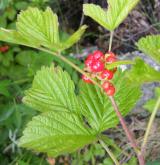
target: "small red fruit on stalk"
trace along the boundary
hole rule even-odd
[[[103,79],[108,78],[106,79],[111,80],[113,77],[114,73],[112,71],[105,69],[107,70],[103,70],[101,74],[101,78]]]
[[[103,59],[104,57],[104,55],[101,51],[97,50],[95,52],[94,50],[93,56],[95,60]]]
[[[105,81],[102,85],[102,87],[107,94],[109,96],[113,96],[115,93],[115,88],[112,83],[108,82],[110,81]]]
[[[113,96],[115,93],[115,87],[114,86],[110,86],[108,90],[104,91],[106,92],[108,96]]]
[[[117,60],[117,58],[112,56],[110,56],[106,58],[106,62],[111,63],[118,61]]]
[[[87,83],[92,83],[92,82],[87,76],[83,75],[82,76],[82,80]]]
[[[105,54],[109,57],[116,57],[116,55],[112,52],[111,51]]]
[[[86,67],[90,67],[92,65],[94,58],[92,54],[89,54],[85,61],[85,65]]]
[[[106,56],[106,62],[112,63],[116,61],[117,61],[116,55],[112,52],[107,52],[109,53],[106,53],[107,58]]]
[[[100,72],[104,70],[104,63],[98,60],[97,60],[93,62],[91,66],[91,71],[94,72]]]
[[[7,45],[5,46],[1,46],[0,48],[0,52],[5,53],[7,50],[8,52],[9,46]]]
[[[108,90],[111,84],[109,81],[105,81],[102,85],[102,87],[105,91]]]

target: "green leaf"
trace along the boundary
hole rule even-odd
[[[109,64],[106,65],[107,69],[114,69],[114,68],[119,66],[122,65],[127,65],[134,64],[134,62],[130,60],[119,60],[121,61],[117,61],[113,63]]]
[[[1,104],[0,107],[0,122],[1,124],[5,122],[4,121],[11,117],[12,113],[13,115],[14,109],[12,105],[6,105],[8,104],[5,105]]]
[[[156,60],[156,62],[160,63],[160,35],[151,35],[140,39],[136,44],[137,45],[139,50],[140,50],[146,54],[150,56],[155,60]]]
[[[25,103],[35,109],[42,112],[60,110],[78,113],[80,111],[79,108],[80,107],[78,101],[74,92],[75,90],[75,86],[68,73],[64,71],[59,67],[50,66],[52,67],[48,68],[50,67],[44,67],[39,71],[37,73],[34,79],[32,86],[32,88],[27,91],[26,90],[26,95],[23,99],[24,103]]]
[[[112,31],[119,26],[128,15],[131,10],[136,6],[139,1],[140,0],[108,0],[108,7],[107,11],[106,11],[99,6],[98,5],[90,4],[84,4],[83,8],[84,14],[90,17],[100,24],[100,25],[109,30]]]
[[[148,161],[146,165],[159,165],[160,161],[160,160],[155,160],[157,161]]]
[[[31,47],[37,47],[40,45],[35,43],[33,45],[30,40],[25,38],[18,33],[17,31],[13,30],[9,30],[2,28],[0,28],[0,40],[6,42],[13,43],[17,44],[24,45]]]
[[[38,116],[34,117],[32,121],[28,124],[26,130],[25,128],[24,134],[20,140],[20,146],[34,150],[40,152],[44,152],[48,154],[50,156],[55,156],[66,153],[75,151],[76,150],[83,147],[85,145],[94,141],[95,141],[96,137],[93,133],[90,132],[87,128],[83,126],[80,119],[73,113],[69,112],[53,111],[49,111],[51,112],[46,112]]]
[[[155,89],[155,98],[151,99],[148,101],[147,101],[143,107],[145,109],[151,113],[152,113],[157,102],[157,100],[160,96],[160,88],[158,87],[156,88]]]
[[[140,84],[152,82],[159,82],[160,80],[160,72],[158,71],[157,71],[149,65],[145,63],[142,59],[138,58],[135,59],[135,64],[131,66],[133,67],[131,69],[129,72],[128,71],[126,75],[132,82]]]
[[[82,108],[82,112],[93,129],[95,129],[99,132],[103,131],[109,128],[115,127],[118,123],[118,119],[109,99],[104,92],[100,90],[97,86],[81,82],[80,87],[80,91],[79,100],[81,103]],[[130,112],[139,98],[141,94],[140,90],[139,85],[133,84],[135,83],[131,84],[130,83],[127,78],[124,77],[125,73],[121,71],[117,72],[114,78],[113,83],[114,84],[116,88],[116,92],[115,99],[122,114],[124,116]]]
[[[50,54],[43,52],[38,52],[26,50],[27,51],[22,51],[16,55],[15,61],[19,64],[23,66],[27,69],[28,69],[28,75],[31,76],[35,75],[36,71],[40,69],[41,69],[42,66],[50,66],[52,64],[54,56],[53,56]]]
[[[27,8],[28,4],[27,2],[23,1],[21,2],[16,2],[15,4],[15,8],[18,10],[23,10]]]
[[[90,17],[102,26],[107,29],[109,29],[109,26],[107,22],[107,15],[106,11],[101,8],[100,6],[92,4],[84,4],[83,7],[83,11],[85,15]]]
[[[10,85],[11,81],[9,80],[1,80],[0,83],[0,94],[5,95],[3,96],[9,97],[10,95],[10,91],[9,93],[8,86]]]
[[[28,39],[31,38],[33,43],[39,43],[39,45],[42,45],[49,48],[52,48],[54,44],[58,44],[59,42],[59,36],[58,25],[59,27],[57,15],[53,13],[51,9],[49,8],[47,8],[45,12],[43,12],[37,8],[29,8],[25,11],[22,11],[18,17],[17,25],[17,29],[19,33],[20,34],[26,38]]]
[[[0,19],[0,23],[1,27],[6,28],[7,24],[7,19],[6,18],[1,16]]]
[[[62,45],[63,49],[66,49],[70,47],[74,44],[79,40],[80,40],[81,37],[84,33],[87,27],[88,26],[84,25],[82,26],[73,34],[63,43],[62,42],[63,47]]]
[[[44,11],[39,10],[38,8],[32,8],[30,6],[27,10],[23,11],[18,15],[18,19],[16,23],[16,26],[17,30],[9,30],[1,28],[0,29],[0,40],[3,41],[27,46],[35,48],[43,47],[51,49],[53,51],[58,52],[56,51],[61,51],[70,47],[78,41],[81,37],[85,31],[87,27],[86,25],[82,26],[81,28],[70,37],[64,41],[60,41],[58,18],[56,14],[52,12],[52,11],[49,7]]]

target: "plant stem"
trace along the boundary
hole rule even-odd
[[[69,60],[65,57],[60,54],[59,52],[55,53],[49,50],[42,48],[37,48],[40,50],[46,52],[55,56],[59,58],[63,61],[71,66],[80,73],[84,75],[90,79],[91,79],[93,83],[102,89],[101,85],[98,83],[93,79],[85,72],[76,65]]]
[[[131,144],[131,145],[135,151],[137,155],[137,157],[139,161],[139,165],[145,165],[144,159],[142,154],[138,147],[138,146],[135,139],[134,138],[132,134],[128,128],[124,119],[123,118],[122,114],[121,114],[115,101],[113,97],[111,95],[109,98],[112,104],[117,115],[124,130],[127,137]]]
[[[110,96],[109,97],[109,98],[115,111],[117,116],[119,119],[123,129],[124,130],[127,137],[131,144],[131,145],[135,151],[136,154],[139,162],[139,165],[145,165],[145,161],[141,151],[139,149],[135,139],[133,135],[128,128],[124,119],[123,118],[123,117],[114,99],[114,97]],[[110,34],[109,50],[109,52],[111,51],[113,38],[114,34],[114,31],[111,31]]]
[[[156,114],[160,106],[160,96],[157,101],[153,111],[149,120],[149,122],[145,133],[143,142],[141,148],[141,152],[144,154],[147,142],[148,142],[149,135],[154,121]]]
[[[113,153],[112,153],[108,147],[104,142],[103,140],[99,140],[99,141],[102,146],[106,151],[111,158],[115,164],[116,165],[120,165],[120,164]]]
[[[111,51],[113,39],[114,31],[112,31],[111,30],[110,35],[109,48],[109,53]]]

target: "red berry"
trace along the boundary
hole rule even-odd
[[[83,75],[82,76],[82,80],[87,83],[92,83],[92,82],[87,76]]]
[[[86,67],[90,67],[92,64],[94,59],[92,54],[89,54],[85,61],[85,63]]]
[[[108,90],[106,90],[104,91],[108,94],[106,95],[113,96],[115,93],[115,87],[114,86],[110,86]]]
[[[104,57],[104,55],[101,51],[97,50],[95,52],[94,50],[93,56],[95,60],[103,59]]]
[[[97,60],[93,62],[91,66],[91,71],[94,72],[100,72],[104,70],[104,63],[98,60]]]
[[[106,58],[106,62],[111,63],[116,62],[117,61],[116,57],[115,57],[110,56]]]
[[[106,55],[112,57],[116,57],[116,56],[113,52],[109,51],[111,52],[106,53]]]
[[[113,96],[115,92],[115,88],[112,83],[108,82],[110,81],[105,81],[102,85],[102,87],[107,94],[107,95],[112,96]]]
[[[109,81],[105,81],[102,85],[102,87],[105,91],[108,90],[111,84]]]
[[[102,71],[101,76],[102,79],[108,78],[106,79],[111,80],[113,77],[114,73],[112,71],[105,69],[107,70]]]
[[[4,53],[4,52],[8,51],[9,47],[7,44],[6,46],[4,46],[0,47],[0,52]]]

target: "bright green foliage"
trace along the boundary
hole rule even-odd
[[[144,108],[151,113],[152,113],[156,104],[158,99],[160,96],[160,88],[158,87],[156,88],[155,89],[155,98],[151,99],[148,101],[147,102],[143,107]]]
[[[150,56],[155,60],[156,60],[156,62],[160,63],[160,35],[150,35],[152,36],[148,36],[140,39],[136,44],[141,51]]]
[[[87,27],[88,26],[84,25],[82,26],[72,35],[63,43],[62,42],[63,48],[64,49],[70,48],[73,44],[77,43],[78,39],[79,41],[81,37],[84,33]]]
[[[79,112],[79,105],[76,96],[74,92],[75,88],[74,84],[67,72],[63,71],[60,67],[54,68],[53,66],[49,68],[47,67],[43,67],[39,72],[38,70],[37,74],[34,79],[33,83],[32,88],[27,91],[26,90],[26,95],[23,100],[25,103],[33,108],[42,112],[57,110],[73,112]]]
[[[139,1],[140,0],[108,0],[108,7],[107,11],[106,11],[99,6],[98,5],[90,4],[84,4],[83,10],[85,15],[89,16],[90,17],[100,24],[100,25],[109,30],[112,31],[119,26],[127,16],[129,13],[136,5]]]
[[[33,83],[32,88],[27,91],[24,98],[24,102],[31,107],[44,113],[34,118],[28,125],[24,132],[24,136],[21,138],[20,143],[21,146],[32,149],[41,152],[45,152],[49,155],[54,156],[60,155],[59,154],[71,152],[79,148],[83,147],[83,146],[96,140],[95,131],[91,130],[85,125],[82,119],[80,112],[80,106],[77,98],[74,92],[75,88],[73,83],[70,78],[67,72],[63,71],[60,67],[51,66],[50,68],[44,67],[38,72],[34,79]]]
[[[53,65],[50,67],[43,67],[36,75],[33,82],[32,88],[27,91],[25,96],[23,100],[26,104],[35,109],[44,113],[34,118],[28,125],[24,132],[24,134],[20,141],[21,146],[41,152],[45,152],[52,156],[56,156],[60,154],[71,152],[88,144],[96,140],[98,135],[103,131],[111,127],[115,127],[118,122],[116,115],[107,96],[99,88],[94,85],[88,85],[84,83],[81,83],[80,88],[80,93],[78,97],[75,94],[75,87],[70,77],[67,72],[63,71],[60,67],[54,67]],[[138,86],[128,84],[127,79],[123,78],[124,73],[118,72],[114,80],[117,89],[117,93],[115,97],[123,115],[126,115],[133,107],[140,95],[140,91]],[[90,127],[87,126],[85,120],[89,123]]]
[[[129,161],[127,163],[121,164],[124,165],[137,165],[138,163],[136,157],[131,157]]]
[[[157,82],[155,81],[159,82],[160,80],[160,72],[158,71],[157,71],[149,65],[145,63],[142,59],[138,58],[135,59],[135,64],[134,64],[129,72],[127,72],[127,77],[134,83],[142,84],[144,83],[153,82]]]
[[[52,10],[49,8],[47,8],[45,12],[40,11],[38,8],[28,8],[28,10],[24,11],[22,11],[18,17],[17,24],[17,30],[21,36],[22,35],[25,38],[33,40],[31,41],[37,45],[43,45],[43,46],[51,48],[53,44],[57,44],[57,46],[59,42],[58,19],[56,14],[53,14]]]
[[[99,88],[94,85],[89,85],[83,82],[82,82],[80,86],[80,99],[82,106],[83,113],[90,125],[99,132],[109,128],[115,127],[118,122],[118,119],[109,99],[108,98],[105,93],[102,92]],[[128,79],[124,78],[124,72],[117,72],[113,81],[113,82],[116,88],[116,92],[115,99],[122,114],[124,116],[133,108],[136,102],[139,98],[141,94],[140,95],[140,90],[138,85],[132,84],[129,83]]]
[[[32,149],[36,151],[43,152],[47,153],[50,156],[57,156],[57,155],[75,151],[76,150],[80,148],[89,143],[93,142],[96,138],[94,134],[90,132],[87,128],[83,126],[82,122],[77,115],[71,112],[51,111],[47,112],[46,112],[41,115],[34,117],[32,121],[28,124],[27,128],[25,129],[23,137],[20,140],[20,145],[24,147]]]
[[[1,28],[0,31],[0,40],[2,41],[9,42],[17,44],[24,45],[31,47],[38,48],[42,46],[50,49],[54,51],[61,51],[70,47],[78,41],[83,34],[87,26],[85,25],[79,28],[79,30],[74,33],[71,37],[65,41],[61,41],[59,35],[59,27],[58,18],[56,14],[54,14],[50,8],[47,8],[44,12],[40,10],[37,8],[33,8],[29,7],[27,10],[23,11],[18,15],[18,19],[16,24],[17,30],[9,30]]]
[[[8,92],[8,87],[11,82],[9,81],[11,80],[1,80],[0,83],[0,94],[5,95],[3,96],[9,97],[10,95],[9,90]]]

